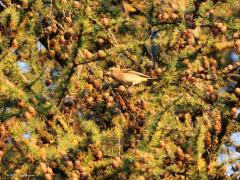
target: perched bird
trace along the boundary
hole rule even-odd
[[[151,79],[155,79],[141,73],[128,69],[122,69],[119,67],[111,67],[106,74],[107,75],[111,76],[114,80],[118,81],[125,84],[129,84],[133,86],[140,83],[147,81]]]
[[[156,41],[159,40],[160,36],[159,30],[157,30],[152,32],[151,31],[150,37],[149,37],[151,41],[150,51],[152,58],[153,64],[152,66],[154,70],[156,67],[156,62],[158,62],[160,57],[160,47],[159,42]]]

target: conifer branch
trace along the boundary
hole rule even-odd
[[[81,64],[79,63],[75,63],[78,51],[78,50],[81,46],[81,44],[78,44],[78,45],[75,51],[74,58],[73,63],[72,61],[72,66],[70,70],[70,72],[64,84],[64,87],[60,96],[59,101],[58,99],[57,106],[59,107],[60,104],[65,95],[65,94],[68,89],[69,84],[71,79],[75,72],[77,67]],[[83,24],[81,24],[79,35],[79,40],[81,43],[81,40],[83,32],[83,28],[84,28]]]

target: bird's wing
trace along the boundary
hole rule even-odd
[[[138,75],[142,77],[150,78],[150,77],[146,75],[139,72],[134,71],[130,69],[125,69],[124,68],[123,73],[133,74]]]
[[[122,68],[120,69],[124,72],[127,71],[131,71],[133,69],[126,68]]]
[[[152,57],[154,60],[158,60],[160,56],[160,45],[152,45],[151,48],[151,53]]]

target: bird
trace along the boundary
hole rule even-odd
[[[158,42],[155,41],[159,40],[160,36],[159,30],[154,30],[156,31],[152,31],[149,38],[150,38],[151,44],[150,49],[150,53],[152,57],[153,65],[152,63],[152,68],[155,69],[156,67],[156,62],[158,62],[160,57],[160,46]]]
[[[110,67],[106,73],[106,75],[107,75],[111,77],[115,80],[121,82],[121,83],[130,85],[135,86],[137,84],[141,84],[139,83],[145,82],[149,80],[153,80],[157,78],[152,78],[146,75],[139,72],[134,71],[130,69],[125,69],[118,67]]]

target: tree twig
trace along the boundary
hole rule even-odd
[[[59,107],[60,104],[65,95],[65,94],[68,89],[68,88],[71,78],[75,72],[77,67],[82,64],[78,63],[80,64],[75,64],[75,61],[77,56],[78,50],[81,45],[82,44],[78,44],[78,47],[76,49],[73,62],[72,61],[72,66],[69,74],[65,82],[63,90],[58,101],[57,106]],[[79,39],[81,40],[83,32],[83,24],[81,24],[79,36],[81,37]]]

